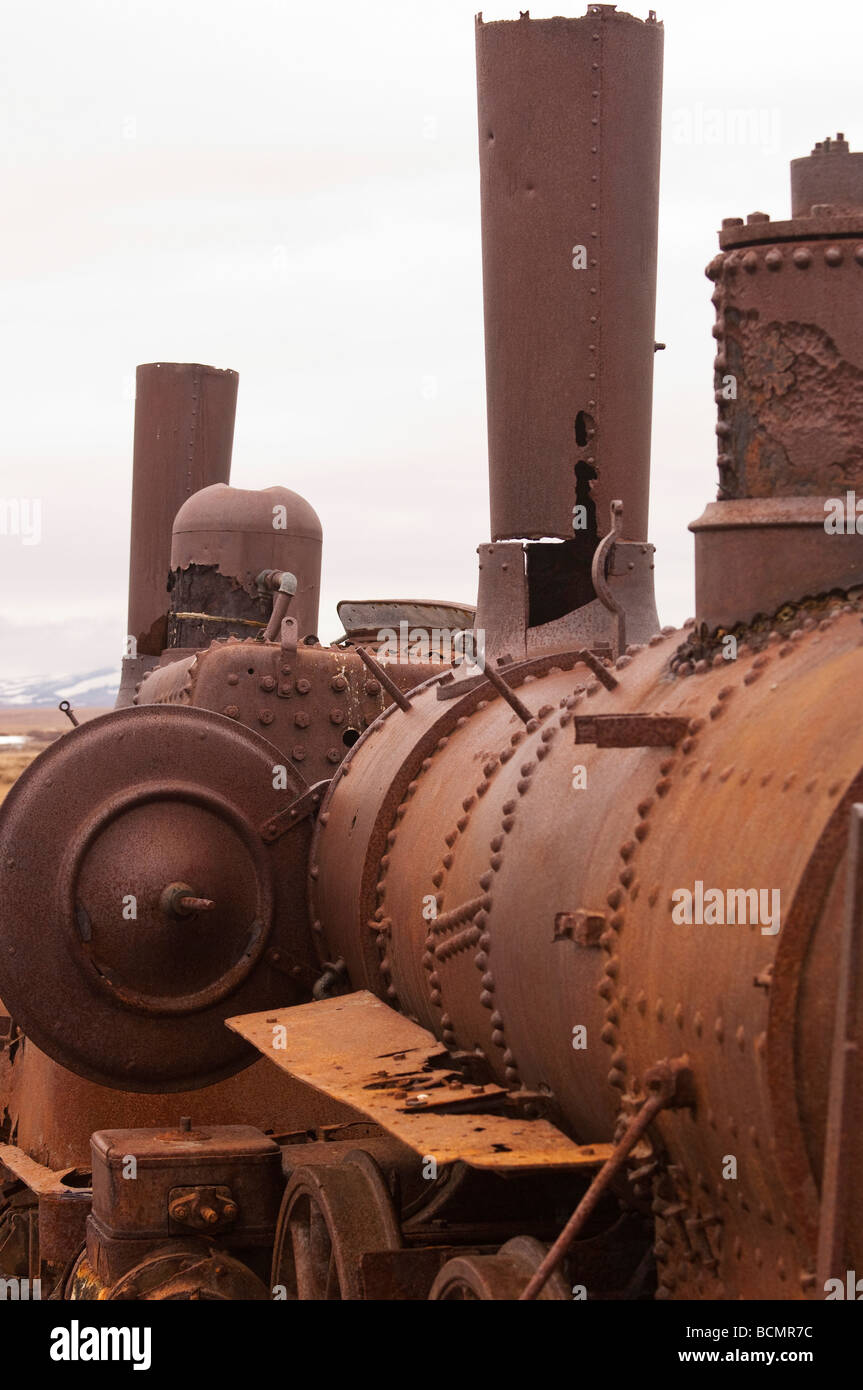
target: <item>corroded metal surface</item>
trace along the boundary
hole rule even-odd
[[[271,1297],[266,1285],[241,1261],[203,1240],[176,1240],[151,1250],[139,1263],[112,1286],[104,1284],[93,1269],[86,1255],[78,1261],[70,1276],[65,1296],[72,1301],[106,1300],[167,1301],[266,1301]]]
[[[87,1260],[96,1278],[105,1286],[114,1286],[156,1246],[172,1237],[186,1238],[204,1233],[224,1250],[270,1249],[283,1189],[280,1150],[274,1141],[250,1126],[193,1126],[189,1118],[164,1130],[139,1129],[99,1131],[92,1137],[93,1206],[87,1225]]]
[[[226,483],[229,478],[238,382],[238,373],[195,364],[157,363],[139,366],[137,370],[128,633],[136,639],[138,655],[158,656],[165,644],[165,628],[168,605],[165,584],[169,569],[171,526],[177,511],[192,494],[211,484]]]
[[[593,6],[584,17],[476,23],[492,540],[556,537],[572,540],[579,463],[595,478],[590,493],[602,535],[613,498],[623,498],[628,539],[646,538],[652,388],[663,28],[652,18],[645,22],[606,6]]]
[[[283,1290],[286,1300],[356,1300],[365,1297],[362,1263],[365,1253],[400,1250],[402,1243],[399,1219],[381,1170],[369,1155],[361,1152],[347,1156],[347,1161],[334,1165],[297,1167],[284,1194],[278,1225],[271,1276],[271,1288]]]
[[[485,22],[480,14],[476,25],[491,528],[491,544],[481,546],[477,619],[489,656],[519,660],[543,651],[605,645],[616,657],[631,643],[645,641],[658,627],[653,591],[653,548],[647,540],[654,331],[663,29],[651,11],[646,22],[597,4],[582,17]]]
[[[502,1170],[537,1167],[596,1168],[608,1157],[608,1145],[577,1146],[547,1122],[510,1117],[498,1111],[505,1094],[497,1085],[467,1085],[428,1031],[386,1008],[366,991],[301,1008],[228,1019],[228,1024],[284,1070],[361,1111],[420,1154],[432,1154],[440,1165],[459,1159],[478,1167]]]
[[[149,708],[122,711],[91,721],[59,741],[18,782],[3,806],[4,857],[0,866],[0,913],[3,921],[2,986],[4,999],[29,1036],[69,1067],[94,1080],[133,1090],[172,1090],[213,1081],[249,1064],[254,1056],[221,1026],[232,1005],[307,997],[317,971],[310,951],[303,886],[309,822],[268,845],[259,832],[263,822],[306,789],[304,780],[266,740],[207,710]],[[216,904],[211,911],[177,915],[164,895],[176,883]],[[28,954],[34,934],[41,938],[40,989],[33,991]],[[64,852],[45,842],[41,827],[61,823]],[[267,959],[274,949],[298,969],[296,979],[285,975]]]
[[[221,634],[216,628],[226,603],[216,584],[216,575],[230,582],[245,600],[235,616],[251,621],[260,620],[256,582],[257,576],[266,569],[289,570],[298,580],[291,608],[302,638],[317,632],[322,540],[321,522],[311,505],[294,491],[276,486],[258,490],[237,489],[220,483],[202,489],[183,504],[174,519],[169,566],[173,581],[171,645],[204,645]],[[189,610],[206,612],[206,622],[197,625],[206,635],[204,642],[189,641],[189,630],[196,626],[188,615]],[[205,580],[209,576],[212,601],[207,603]]]
[[[789,1152],[823,1153],[826,1097],[824,1050],[814,1040],[831,1034],[842,899],[823,896],[841,867],[842,844],[820,897],[806,899],[818,837],[851,795],[863,762],[863,737],[853,704],[841,695],[863,682],[860,612],[851,605],[796,630],[789,642],[757,636],[733,661],[707,667],[691,679],[669,680],[669,636],[621,659],[613,692],[558,665],[519,687],[534,716],[527,728],[499,698],[480,701],[481,689],[441,706],[433,686],[413,696],[411,716],[393,712],[389,737],[371,731],[333,783],[312,847],[312,908],[327,955],[348,960],[351,984],[372,990],[430,1028],[455,1055],[478,1042],[498,1084],[526,1093],[583,1142],[610,1136],[620,1101],[655,1059],[684,1052],[694,1059],[700,1123],[670,1113],[655,1124],[677,1167],[671,1197],[659,1192],[663,1291],[680,1296],[801,1296],[814,1258],[811,1227]],[[672,920],[672,894],[698,880],[707,886],[772,888],[781,896],[781,928],[682,926]],[[686,735],[675,747],[572,746],[575,714],[658,709],[688,723]],[[556,912],[603,911],[600,950],[553,931]],[[721,1176],[722,1155],[742,1155],[734,1206]],[[570,1046],[575,1024],[587,1030],[584,1052]],[[702,1229],[694,1262],[686,1220]],[[771,1068],[787,1054],[780,1084],[770,1084]],[[775,962],[778,986],[758,987]],[[584,765],[584,785],[573,784],[573,762]],[[800,709],[821,712],[799,726]]]
[[[294,1080],[262,1058],[237,1075],[209,1086],[166,1094],[144,1094],[101,1086],[70,1072],[26,1040],[19,1046],[9,1075],[8,1098],[4,1100],[20,1146],[39,1161],[59,1170],[75,1165],[90,1166],[90,1135],[105,1128],[171,1127],[178,1114],[191,1114],[199,1125],[248,1123],[263,1131],[279,1135],[306,1128],[344,1123],[356,1118],[355,1113]]]
[[[390,696],[354,650],[300,644],[291,652],[274,643],[227,638],[190,657],[162,665],[145,678],[134,700],[137,706],[184,704],[213,711],[265,736],[280,752],[282,760],[310,784],[330,777],[352,745],[386,707]],[[385,672],[401,692],[442,671],[439,663],[386,663]]]
[[[863,1119],[859,974],[863,733],[854,694],[863,687],[863,532],[825,527],[825,502],[863,489],[860,282],[863,271],[863,162],[839,135],[792,165],[792,219],[726,219],[709,275],[714,282],[720,497],[695,524],[697,615],[679,634],[657,625],[646,536],[662,27],[592,4],[583,18],[477,24],[492,541],[479,547],[478,668],[448,669],[439,624],[468,622],[467,606],[405,602],[341,604],[347,634],[331,649],[314,639],[320,545],[318,518],[294,493],[209,487],[185,503],[174,530],[172,647],[165,651],[166,524],[193,484],[227,477],[235,374],[170,364],[140,369],[131,609],[139,607],[138,708],[74,729],[30,767],[0,813],[0,1078],[3,1127],[18,1143],[0,1148],[0,1270],[64,1282],[90,1202],[85,1144],[94,1131],[93,1211],[65,1292],[73,1299],[265,1298],[267,1272],[289,1300],[568,1298],[578,1285],[597,1298],[808,1299],[863,1264],[863,1204],[854,1188]],[[116,1180],[130,1156],[142,1165],[137,1184]]]
[[[859,307],[863,278],[863,201],[860,174],[862,156],[849,153],[845,143],[828,154],[822,151],[792,163],[793,219],[774,223],[764,212],[724,220],[719,253],[706,269],[714,285],[717,351],[714,363],[719,475],[718,498],[691,527],[696,536],[696,604],[698,619],[712,627],[775,612],[783,602],[863,583],[863,535],[857,532],[852,501],[851,526],[838,533],[827,530],[825,503],[863,487],[863,459],[859,444],[863,420],[863,335]]]
[[[546,1253],[544,1246],[528,1237],[518,1237],[504,1244],[496,1255],[457,1256],[443,1267],[428,1296],[435,1301],[513,1301],[519,1298]],[[555,1273],[545,1283],[538,1297],[543,1300],[570,1300],[572,1295],[566,1280],[560,1273]]]

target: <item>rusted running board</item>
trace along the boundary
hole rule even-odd
[[[63,1175],[70,1172],[71,1165],[56,1171],[49,1168],[32,1159],[26,1152],[16,1146],[0,1143],[0,1169],[5,1169],[13,1179],[20,1181],[31,1191],[39,1197],[51,1194],[68,1195],[70,1191],[69,1185],[63,1183]]]
[[[506,1092],[494,1085],[474,1086],[464,1082],[435,1036],[382,1003],[369,992],[361,991],[321,1002],[227,1019],[227,1024],[287,1073],[359,1111],[420,1154],[434,1157],[440,1165],[461,1160],[475,1167],[499,1170],[599,1167],[613,1152],[610,1144],[577,1145],[549,1122],[490,1112],[489,1107],[504,1100]],[[459,1107],[455,1110],[440,1110],[441,1103]]]

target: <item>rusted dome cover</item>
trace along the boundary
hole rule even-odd
[[[54,743],[15,784],[0,813],[0,997],[25,1034],[53,1059],[90,1080],[122,1090],[169,1091],[199,1087],[233,1074],[254,1060],[256,1053],[223,1026],[226,1016],[309,997],[269,963],[275,949],[311,976],[314,966],[307,938],[304,880],[310,825],[307,820],[273,843],[265,843],[259,827],[307,789],[297,769],[285,767],[286,789],[274,791],[274,767],[284,766],[280,753],[262,737],[213,712],[190,708],[147,707],[118,711],[81,726]]]
[[[175,572],[194,566],[210,566],[254,593],[256,577],[265,569],[287,570],[297,576],[298,588],[290,612],[296,618],[300,637],[317,630],[322,542],[321,522],[311,505],[290,489],[276,486],[260,490],[244,490],[217,483],[198,492],[182,505],[174,520],[170,569]]]
[[[216,536],[223,542],[228,534],[252,534],[276,541],[307,539],[321,544],[322,536],[321,522],[311,505],[297,493],[280,486],[256,490],[239,489],[220,483],[201,489],[182,505],[174,518],[171,568],[175,569],[191,563],[219,563],[218,557],[208,554],[209,537]]]

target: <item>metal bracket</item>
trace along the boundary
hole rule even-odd
[[[530,1301],[536,1298],[562,1260],[613,1179],[652,1121],[663,1108],[689,1108],[694,1104],[692,1078],[687,1058],[682,1057],[659,1062],[645,1073],[644,1085],[648,1094],[609,1157],[592,1181],[587,1191],[519,1297],[521,1301]]]
[[[673,747],[686,735],[690,722],[686,717],[630,713],[626,714],[603,714],[575,716],[575,743],[594,744],[598,747]]]
[[[599,947],[601,936],[606,927],[606,917],[603,912],[579,909],[573,912],[560,912],[555,915],[553,941],[568,939],[583,947]]]
[[[387,691],[398,706],[405,712],[410,712],[411,708],[410,701],[403,691],[395,683],[381,664],[363,647],[357,647],[356,651],[362,661]]]
[[[291,655],[296,653],[298,641],[298,629],[296,617],[286,617],[282,619],[280,630],[280,643],[283,654]]]
[[[613,500],[610,505],[611,521],[611,528],[596,547],[591,564],[591,578],[596,595],[605,608],[617,617],[617,631],[618,655],[622,655],[626,646],[626,616],[625,611],[615,598],[606,579],[606,565],[616,542],[622,538],[623,502],[619,500]]]
[[[262,824],[260,828],[261,837],[268,843],[274,842],[308,817],[317,815],[319,809],[331,779],[323,779],[310,787],[289,806]]]

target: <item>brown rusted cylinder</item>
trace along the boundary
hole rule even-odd
[[[483,23],[480,15],[476,26],[487,390],[492,539],[572,538],[576,486],[591,481],[599,535],[608,530],[611,500],[623,499],[623,537],[642,541],[647,535],[652,394],[663,29],[652,16],[646,22],[597,4],[582,18]]]
[[[791,160],[791,184],[792,218],[809,216],[815,206],[830,206],[836,214],[863,210],[863,152],[850,152],[848,143],[841,132],[836,137],[817,142],[810,155]]]
[[[177,511],[190,496],[205,486],[229,481],[238,381],[238,373],[197,364],[157,363],[137,367],[129,592],[128,635],[135,640],[138,657],[158,656],[164,648],[169,601],[166,586],[170,565],[172,524]]]
[[[719,253],[706,269],[715,286],[717,356],[714,360],[719,480],[718,498],[691,527],[696,536],[696,613],[707,628],[729,627],[762,614],[769,618],[786,603],[863,583],[863,536],[857,530],[856,498],[862,498],[863,368],[863,202],[858,160],[840,139],[837,149],[792,162],[793,218],[775,223],[763,212],[723,221]],[[836,200],[805,207],[816,196]]]
[[[443,700],[433,684],[411,695],[411,714],[393,712],[381,737],[358,743],[335,775],[317,825],[311,856],[310,901],[323,959],[345,961],[352,989],[367,989],[434,1033],[456,1057],[483,1055],[495,1082],[544,1105],[582,1143],[614,1134],[615,1116],[628,1117],[646,1071],[661,1059],[686,1057],[696,1080],[696,1110],[666,1111],[654,1124],[674,1167],[673,1201],[656,1202],[659,1283],[672,1298],[801,1298],[814,1260],[842,932],[848,906],[846,866],[850,807],[863,797],[863,729],[849,692],[863,681],[860,610],[849,607],[803,630],[785,648],[742,646],[739,658],[675,680],[668,667],[680,636],[668,633],[615,668],[614,690],[595,681],[577,653],[553,654],[508,669],[505,677],[534,715],[527,725],[486,685]],[[853,1191],[845,1215],[848,1270],[863,1260],[863,1204]],[[859,1072],[848,1084],[846,1113],[858,1117],[863,1105]],[[722,1170],[730,1154],[738,1159],[733,1202]],[[722,905],[719,914],[697,908],[699,892]],[[659,746],[654,714],[668,744]],[[692,912],[677,910],[686,893]]]

